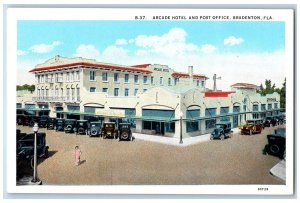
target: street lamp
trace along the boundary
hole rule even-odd
[[[37,134],[39,129],[38,124],[39,123],[35,123],[33,127],[34,137],[34,169],[33,178],[31,182],[38,184],[39,184],[43,183],[38,179],[37,174]]]
[[[179,144],[183,144],[182,133],[182,121],[183,113],[181,110],[179,114],[180,118],[180,140]]]

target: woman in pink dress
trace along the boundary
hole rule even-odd
[[[81,149],[80,151],[79,146],[76,146],[75,149],[75,164],[78,166],[80,163]]]

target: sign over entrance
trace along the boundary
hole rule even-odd
[[[99,115],[109,117],[125,117],[125,110],[113,109],[96,109],[95,112],[96,115]]]

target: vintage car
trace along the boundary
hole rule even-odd
[[[103,139],[105,139],[109,137],[109,138],[113,138],[117,139],[118,137],[118,133],[116,128],[116,124],[113,122],[104,122],[103,124],[102,131],[102,135]]]
[[[265,150],[267,154],[273,155],[278,157],[281,158],[285,158],[286,142],[286,137],[285,128],[277,128],[279,129],[275,130],[274,134],[271,134],[267,135],[268,144],[265,146]]]
[[[65,133],[72,133],[76,132],[76,121],[78,120],[74,119],[65,119],[64,130]]]
[[[40,122],[38,123],[39,125],[39,127],[44,128],[46,128],[48,124],[48,120],[49,116],[44,116],[46,115],[40,117]]]
[[[267,127],[276,126],[277,125],[277,121],[274,116],[267,116],[265,119],[264,126]]]
[[[131,128],[131,124],[129,123],[119,123],[119,141],[122,140],[128,140],[133,141],[133,138]]]
[[[17,125],[23,125],[24,115],[17,115],[16,120]]]
[[[285,116],[283,115],[278,115],[274,116],[274,117],[278,125],[281,125],[285,123]]]
[[[101,127],[101,122],[97,121],[98,122],[90,122],[89,136],[91,137],[94,136],[101,136],[101,131],[102,125]]]
[[[39,123],[41,118],[38,116],[32,115],[28,115],[27,118],[26,122],[27,122],[26,126],[27,125],[31,127],[33,127],[35,123]]]
[[[87,135],[88,134],[89,124],[87,120],[77,120],[76,125],[76,135],[79,134],[83,134]]]
[[[30,161],[30,164],[33,169],[34,149],[34,133],[29,133],[31,134],[28,134],[17,142],[17,159],[20,160],[20,159],[23,160]],[[37,133],[37,157],[40,158],[47,158],[48,156],[49,146],[46,145],[46,134],[44,133]]]
[[[64,131],[64,125],[65,121],[64,123],[65,120],[61,118],[57,118],[55,124],[55,130],[58,131]]]
[[[21,133],[21,130],[17,129],[16,132],[16,140],[18,141],[27,135],[26,133]]]
[[[31,121],[33,117],[33,115],[24,115],[22,123],[23,126],[29,126]]]
[[[210,138],[211,140],[216,138],[219,139],[223,140],[223,139],[228,137],[232,137],[233,133],[233,131],[231,129],[231,123],[226,121],[221,121],[223,122],[220,122],[216,124],[214,129],[211,134]]]
[[[50,130],[55,129],[56,119],[57,118],[53,118],[49,117],[48,120],[47,129]]]
[[[251,120],[247,120],[246,124],[240,127],[241,133],[241,135],[246,134],[253,135],[251,134],[257,133],[258,133],[258,134],[262,132],[263,128],[262,122],[261,119],[253,119]]]

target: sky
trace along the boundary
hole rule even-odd
[[[33,84],[33,74],[28,72],[37,65],[57,55],[65,57],[82,57],[96,60],[101,62],[125,65],[148,64],[160,64],[167,65],[176,71],[187,72],[189,66],[194,66],[194,74],[203,74],[209,77],[207,88],[213,88],[213,73],[222,78],[217,81],[217,88],[221,90],[230,90],[230,85],[239,82],[249,83],[259,85],[269,78],[277,87],[281,87],[285,77],[285,23],[272,21],[266,22],[234,21],[26,21],[22,20],[17,23],[17,41],[18,67],[17,84]]]

